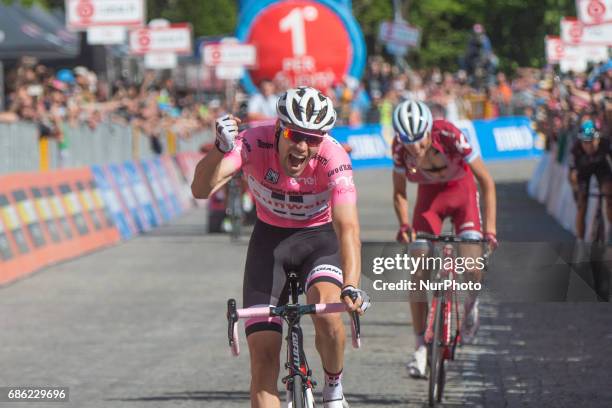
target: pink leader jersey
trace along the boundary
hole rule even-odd
[[[300,176],[296,178],[285,175],[280,165],[275,143],[275,126],[261,126],[243,131],[236,140],[235,148],[224,157],[231,160],[236,171],[242,169],[248,183],[249,189],[255,198],[257,215],[260,220],[271,225],[288,228],[300,228],[317,226],[331,222],[331,207],[340,204],[356,204],[356,190],[354,184],[350,158],[342,146],[330,136],[325,136],[325,140],[320,145],[318,153],[311,159]]]

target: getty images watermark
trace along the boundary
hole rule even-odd
[[[450,256],[446,257],[421,255],[417,256],[396,253],[392,256],[381,256],[372,258],[372,266],[371,271],[374,276],[371,287],[376,291],[426,291],[445,290],[466,291],[478,291],[482,290],[482,284],[468,276],[466,281],[460,281],[464,274],[476,274],[486,269],[486,261],[484,257],[474,257]],[[403,276],[410,275],[412,279],[397,279],[393,281],[384,278],[384,274],[390,272]],[[431,279],[434,272],[441,272],[440,280]],[[432,273],[432,276],[422,276],[424,271]],[[451,270],[455,275],[450,274]]]

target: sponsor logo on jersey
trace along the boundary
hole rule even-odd
[[[252,151],[252,147],[251,146],[245,137],[244,139],[243,137],[243,144],[246,148],[249,153]]]
[[[327,164],[329,160],[326,158],[322,156],[317,153],[312,158],[312,159],[317,161],[323,165],[323,166],[327,165]]]
[[[254,177],[249,176],[248,180],[249,188],[259,205],[279,216],[283,218],[302,220],[306,220],[313,217],[329,208],[330,191],[327,190],[316,194],[305,194],[297,195],[285,194],[273,191],[261,184],[254,178]]]
[[[328,171],[327,175],[328,177],[332,177],[335,174],[337,174],[343,171],[350,170],[352,170],[352,165],[350,164],[343,164],[337,167],[332,170]]]
[[[278,182],[279,178],[279,173],[275,171],[272,169],[268,169],[266,174],[265,176],[265,180],[273,184],[275,184]]]
[[[289,178],[289,183],[292,185],[301,185],[299,184],[306,185],[315,185],[316,183],[316,177],[300,177],[296,178]]]
[[[269,143],[264,141],[260,139],[257,139],[257,146],[260,148],[265,149],[269,149],[273,148],[273,143]]]
[[[354,187],[354,183],[353,176],[340,176],[332,180],[330,180],[328,184],[328,188],[333,188],[337,186],[340,187]]]

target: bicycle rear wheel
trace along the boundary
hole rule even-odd
[[[442,395],[442,391],[440,384],[444,385],[443,347],[442,336],[444,302],[440,296],[440,301],[437,302],[434,320],[433,330],[434,330],[432,342],[429,348],[430,352],[430,357],[429,362],[430,366],[429,381],[429,393],[428,391],[429,406],[433,407],[437,401],[440,402]]]

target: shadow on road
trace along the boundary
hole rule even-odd
[[[181,392],[171,392],[160,395],[147,396],[131,398],[109,399],[106,401],[121,401],[125,402],[148,401],[179,401],[184,400],[207,401],[211,402],[216,401],[249,401],[250,397],[249,392],[245,391],[183,391]]]

